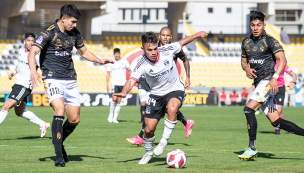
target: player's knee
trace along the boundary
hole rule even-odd
[[[168,105],[167,109],[168,115],[173,115],[174,114],[175,115],[178,109],[178,105],[172,104],[170,105]]]
[[[70,120],[69,118],[69,123],[75,125],[75,126],[79,124],[80,122],[80,118],[76,118],[78,119],[72,119]]]
[[[277,120],[271,123],[273,125],[271,126],[277,127],[281,124],[281,120],[283,119],[279,118]]]
[[[246,106],[245,106],[243,110],[245,114],[249,113],[253,113],[254,111],[254,110]]]
[[[65,108],[61,109],[54,110],[54,115],[60,116],[64,116],[65,113],[64,109]]]

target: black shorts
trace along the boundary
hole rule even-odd
[[[279,87],[279,92],[275,94],[277,95],[274,96],[274,98],[276,101],[277,105],[279,105],[283,106],[284,105],[285,95],[285,85],[281,87]]]
[[[112,87],[112,93],[121,93],[123,89],[124,86],[121,86],[115,85],[113,89]]]
[[[166,109],[168,103],[171,98],[176,98],[180,100],[181,102],[181,106],[182,106],[185,96],[185,92],[183,91],[173,91],[163,96],[159,96],[151,94],[150,93],[148,101],[147,103],[145,117],[159,119],[164,117],[166,112],[165,113]]]
[[[12,90],[8,98],[15,100],[18,102],[18,106],[21,102],[25,102],[23,103],[27,104],[27,96],[28,96],[31,94],[32,90],[21,85],[15,84],[12,86]]]

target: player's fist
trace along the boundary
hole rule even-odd
[[[249,79],[253,79],[257,77],[254,73],[255,71],[256,73],[256,70],[249,68],[248,68],[244,71],[246,71],[246,75]]]
[[[199,37],[203,38],[207,37],[208,34],[204,31],[200,31],[198,34],[199,34]]]
[[[114,63],[114,61],[110,59],[98,59],[98,62],[96,63],[103,64]]]
[[[15,73],[15,72],[16,71],[12,72],[8,75],[8,77],[10,80],[14,77]]]

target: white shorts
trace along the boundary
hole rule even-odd
[[[271,94],[270,93],[270,86],[265,87],[269,82],[269,80],[261,80],[257,86],[256,86],[255,90],[250,98],[250,99],[254,100],[258,102],[263,102],[263,105],[260,107],[266,116],[270,108],[276,108],[274,109],[278,110],[277,107],[276,102],[273,95]]]
[[[138,89],[139,99],[140,97],[140,102],[146,101],[146,103],[149,98],[149,96],[151,92],[149,92],[143,89]]]
[[[64,105],[67,104],[79,107],[80,105],[80,97],[77,82],[76,80],[63,80],[51,79],[47,79],[45,80],[44,81],[44,85],[45,89],[48,99],[49,103],[51,104],[52,101],[57,98],[61,97],[63,100],[64,101]]]

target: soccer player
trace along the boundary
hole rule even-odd
[[[174,59],[174,54],[180,53],[182,46],[190,42],[199,37],[207,37],[206,33],[202,31],[194,35],[185,38],[175,43],[165,45],[158,48],[157,42],[158,40],[156,36],[153,32],[146,32],[142,37],[142,48],[145,52],[135,67],[130,78],[126,83],[121,93],[115,93],[114,95],[121,97],[125,97],[127,92],[130,91],[141,75],[145,75],[148,83],[151,89],[151,93],[148,100],[145,117],[145,122],[146,126],[144,132],[144,139],[143,139],[146,152],[142,159],[139,162],[139,164],[146,164],[153,158],[153,143],[155,139],[154,133],[159,120],[164,117],[167,109],[168,114],[165,120],[165,126],[163,136],[161,142],[167,144],[167,142],[174,129],[177,122],[177,111],[182,105],[185,95],[185,89],[184,85],[181,81],[178,72]]]
[[[109,81],[111,73],[112,73],[111,82],[111,92],[114,93],[119,93],[122,91],[123,87],[126,82],[126,69],[130,70],[129,71],[130,76],[131,74],[130,65],[128,61],[126,59],[122,59],[121,56],[120,49],[115,47],[114,51],[114,55],[115,61],[114,59],[115,64],[109,64],[107,70],[106,83],[107,81],[107,92],[110,93],[110,85]],[[121,97],[112,96],[112,101],[110,104],[110,110],[108,118],[108,122],[119,123],[117,120],[118,115],[120,111],[121,105],[120,107]],[[113,115],[113,110],[114,112],[114,118]]]
[[[250,25],[252,34],[244,39],[242,42],[242,53],[241,64],[243,69],[246,73],[246,76],[250,79],[254,79],[254,84],[256,88],[254,92],[244,109],[244,111],[247,121],[247,125],[249,137],[249,146],[244,153],[238,156],[241,159],[248,159],[257,157],[256,143],[257,121],[255,115],[255,111],[260,107],[273,126],[278,127],[293,134],[304,136],[304,129],[289,121],[280,118],[277,106],[274,100],[274,96],[278,91],[278,78],[282,73],[286,65],[286,59],[283,48],[277,40],[265,32],[266,23],[264,22],[265,16],[262,12],[254,11],[250,16]],[[279,62],[276,72],[274,68],[277,59]],[[248,62],[250,64],[249,68]]]
[[[30,73],[27,56],[30,50],[35,39],[35,35],[32,33],[26,33],[25,38],[23,42],[25,46],[19,50],[18,63],[15,70],[8,75],[10,80],[16,75],[15,83],[12,88],[12,90],[8,98],[4,103],[1,109],[0,116],[0,124],[2,124],[8,114],[9,110],[14,107],[16,116],[22,117],[39,126],[41,131],[41,138],[45,137],[47,130],[50,126],[50,123],[44,121],[39,118],[32,112],[26,109],[27,100],[27,96],[31,94],[33,88],[31,82],[30,77]],[[35,61],[38,68],[39,65],[39,54],[35,55]]]
[[[186,73],[186,78],[185,83],[186,89],[190,89],[190,65],[189,61],[187,57],[184,53],[182,49],[178,54],[174,55],[174,60],[176,64],[178,58],[182,60],[183,62]],[[188,138],[191,134],[193,125],[195,124],[194,120],[189,119],[189,121],[178,109],[177,116],[177,120],[181,121],[184,125],[184,128],[186,132],[185,134],[185,138]],[[171,44],[172,37],[171,32],[171,31],[168,27],[164,27],[160,30],[158,46],[159,47],[163,46],[167,44]],[[144,122],[143,122],[141,131],[140,131],[139,135],[136,136],[132,138],[127,138],[126,140],[132,144],[141,145],[143,142],[143,133],[145,126]],[[146,86],[147,82],[146,84],[145,78],[141,77],[138,83],[139,87]],[[147,92],[140,89],[139,90],[139,96],[142,93]],[[143,111],[141,111],[142,115],[143,118],[145,111]],[[162,153],[161,151],[157,152],[157,151],[155,152],[161,155]],[[143,110],[146,108],[142,106],[141,106],[141,110],[143,109]],[[141,105],[146,104],[142,102],[141,102]]]
[[[83,40],[80,33],[76,28],[76,24],[81,15],[76,6],[72,4],[66,4],[60,8],[60,19],[58,19],[52,24],[46,27],[40,34],[36,40],[28,56],[29,65],[30,67],[32,84],[34,88],[37,86],[37,81],[41,83],[40,77],[44,80],[44,85],[50,105],[53,107],[54,117],[52,124],[52,134],[56,157],[55,166],[63,167],[68,160],[66,152],[64,148],[63,143],[68,136],[72,133],[80,121],[80,100],[78,86],[76,81],[77,75],[74,68],[74,64],[72,58],[72,52],[74,45],[82,57],[90,61],[101,64],[105,64],[114,61],[107,59],[99,59],[89,51],[88,51],[83,43]],[[41,51],[40,58],[40,65],[42,72],[42,76],[37,72],[35,66],[35,55]],[[65,111],[67,115],[67,120],[63,123]]]
[[[293,90],[296,84],[297,78],[296,74],[291,70],[287,64],[286,65],[282,74],[279,76],[278,81],[278,85],[279,91],[275,94],[274,98],[276,101],[277,106],[279,114],[281,119],[283,119],[283,109],[285,97],[285,88],[284,73],[287,73],[291,75],[293,79],[289,84],[290,90]],[[280,129],[279,127],[275,127],[275,133],[276,135],[280,135]],[[275,66],[274,68],[276,71],[279,63],[279,62],[280,61],[277,61]],[[252,86],[251,90],[255,89],[255,85],[252,85]]]

